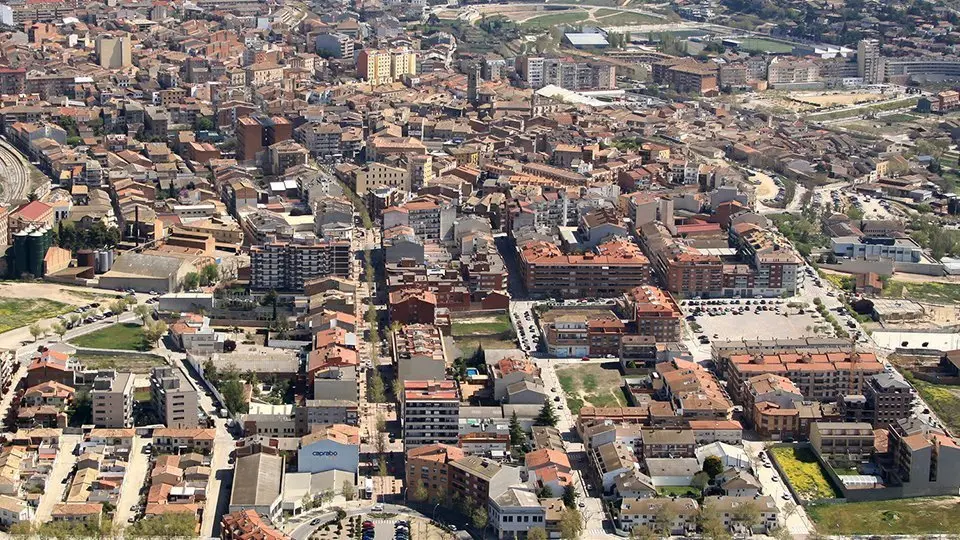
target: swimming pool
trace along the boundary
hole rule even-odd
[[[472,377],[477,376],[479,375],[479,371],[475,368],[466,368],[466,372],[467,376]]]

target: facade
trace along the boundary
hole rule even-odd
[[[405,451],[429,444],[436,443],[454,445],[458,444],[460,403],[458,390],[455,381],[442,380],[420,381],[409,380],[404,382],[404,390],[401,406],[404,446]]]
[[[439,501],[446,500],[450,492],[449,475],[450,463],[464,458],[466,454],[463,450],[455,446],[444,444],[429,444],[408,450],[406,454],[405,476],[407,489],[413,491],[420,485],[427,494],[428,500],[434,500]]]
[[[628,240],[617,239],[603,243],[593,251],[579,255],[566,255],[557,246],[544,242],[534,242],[519,248],[521,276],[528,291],[532,296],[570,298],[615,296],[639,286],[646,285],[650,282],[650,263],[637,246]]]
[[[95,45],[95,49],[100,67],[108,69],[117,69],[132,66],[131,51],[131,37],[128,35],[100,35],[96,37]]]
[[[357,57],[357,74],[359,78],[374,84],[387,84],[398,80],[405,75],[415,75],[417,71],[417,53],[409,49],[402,48],[389,50],[365,49],[361,51]]]
[[[952,438],[941,430],[915,419],[909,419],[900,421],[890,426],[887,446],[893,463],[884,472],[888,482],[901,487],[904,496],[930,496],[951,494],[960,489],[960,448]]]
[[[467,456],[449,463],[449,479],[451,496],[467,502],[468,506],[483,505],[491,497],[501,493],[511,486],[520,482],[520,470],[489,459],[476,456]]]
[[[650,286],[643,286],[632,289],[624,296],[630,311],[637,325],[637,334],[644,336],[653,336],[657,342],[675,342],[681,340],[682,326],[682,313],[679,307],[670,295],[658,287]]]
[[[358,402],[351,400],[329,399],[306,399],[303,405],[296,406],[294,410],[297,436],[304,436],[312,431],[313,426],[335,424],[358,425]]]
[[[114,428],[127,428],[133,426],[134,375],[130,373],[120,373],[113,371],[101,371],[96,376],[93,382],[93,387],[90,393],[92,402],[93,414],[93,423],[99,427]]]
[[[360,435],[358,427],[341,424],[335,424],[320,428],[302,437],[300,441],[300,448],[298,452],[297,468],[298,472],[316,473],[335,470],[356,474],[359,466]]]
[[[151,398],[154,409],[160,417],[161,421],[169,428],[183,429],[188,428],[196,428],[198,424],[198,398],[197,391],[180,370],[172,366],[159,366],[152,369],[150,380],[151,384]]]
[[[827,422],[815,422],[811,425],[810,434],[810,441],[814,449],[823,459],[836,466],[850,465],[855,466],[869,459],[873,455],[875,438],[872,426],[867,423]]]
[[[350,244],[346,242],[328,242],[312,239],[301,241],[268,243],[260,246],[255,246],[250,249],[251,265],[251,287],[258,290],[302,291],[306,282],[313,278],[331,275],[345,277],[349,276],[350,253]]]

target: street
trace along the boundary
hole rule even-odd
[[[761,482],[763,494],[772,496],[779,510],[781,522],[792,538],[804,538],[810,536],[814,531],[814,526],[806,514],[804,507],[798,504],[792,497],[784,484],[785,480],[779,477],[772,465],[766,467],[758,455],[765,449],[764,443],[757,441],[743,441],[744,448],[750,458],[751,464],[757,478]],[[788,494],[788,498],[784,499],[784,494]],[[767,457],[767,462],[771,461]]]
[[[82,439],[81,435],[65,435],[60,436],[60,446],[55,461],[35,515],[35,523],[49,523],[53,506],[63,500],[67,486],[65,480],[71,472],[78,458],[72,451]]]
[[[130,509],[139,503],[140,488],[147,482],[149,467],[149,459],[142,449],[149,440],[137,435],[134,439],[129,462],[123,478],[120,495],[114,517],[115,526],[122,527],[127,525],[130,518],[138,514]]]

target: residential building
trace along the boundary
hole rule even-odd
[[[699,505],[694,499],[686,498],[644,498],[640,499],[623,499],[616,515],[617,528],[622,531],[629,532],[638,527],[653,529],[657,529],[659,520],[665,515],[670,517],[670,523],[666,525],[671,535],[685,536],[696,530]]]
[[[133,426],[134,373],[121,373],[111,370],[105,370],[97,373],[94,379],[91,392],[93,423],[98,426],[109,428],[127,428]]]
[[[303,404],[295,407],[294,412],[297,436],[302,436],[311,432],[314,426],[336,424],[358,425],[358,402],[353,400],[331,399],[306,399]]]
[[[443,337],[436,326],[423,324],[409,324],[399,328],[392,336],[393,341],[394,361],[397,371],[397,376],[400,381],[425,380],[443,380],[446,376],[447,365]]]
[[[910,497],[945,495],[955,493],[960,487],[960,449],[954,439],[940,429],[916,419],[905,419],[892,424],[888,432],[888,446],[892,464],[884,469],[885,478],[890,484],[901,487],[903,496]]]
[[[389,50],[365,49],[361,51],[357,57],[357,74],[360,79],[376,84],[387,84],[398,80],[405,75],[417,75],[417,53],[409,49],[401,48]]]
[[[627,292],[624,297],[627,307],[627,311],[633,318],[637,324],[636,333],[642,336],[653,336],[657,342],[673,342],[680,341],[682,333],[682,313],[678,305],[668,293],[657,287],[647,285],[634,288]]]
[[[476,456],[466,456],[460,459],[450,462],[448,471],[450,487],[450,496],[466,502],[467,506],[471,508],[482,504],[490,498],[504,492],[509,487],[520,483],[520,469],[507,465],[503,465],[490,459]]]
[[[696,446],[694,432],[690,429],[672,429],[642,428],[642,453],[645,458],[685,458],[694,457]]]
[[[603,312],[596,311],[588,312],[573,310],[546,314],[540,319],[548,355],[562,357],[604,356],[610,354],[615,355],[619,353],[621,338],[625,332],[625,326],[615,314],[609,311]]]
[[[252,247],[250,251],[251,263],[251,287],[258,290],[302,291],[305,282],[317,277],[332,276],[348,277],[351,257],[350,243],[321,241],[314,238],[297,238],[288,242],[274,242]]]
[[[855,467],[861,463],[869,460],[874,451],[875,436],[872,426],[867,423],[837,422],[814,422],[811,426],[809,435],[811,444],[816,452],[826,461],[839,467],[850,466]]]
[[[412,493],[419,486],[423,488],[427,494],[427,500],[434,501],[440,501],[447,500],[451,493],[449,481],[449,475],[450,463],[464,458],[466,454],[461,448],[446,444],[428,444],[407,450],[405,469],[405,484]]]
[[[159,452],[172,453],[184,453],[196,451],[205,454],[210,454],[213,450],[214,440],[216,436],[216,430],[212,428],[186,428],[182,429],[172,428],[161,428],[153,430],[153,445]]]
[[[287,540],[291,538],[270,524],[256,511],[252,509],[248,509],[223,515],[221,522],[221,540]]]
[[[28,504],[25,500],[7,495],[0,495],[0,525],[7,527],[18,523],[31,521],[34,517],[34,508]]]
[[[536,493],[526,486],[508,487],[496,496],[490,495],[488,505],[488,519],[500,539],[510,539],[523,537],[532,528],[544,528],[546,513]]]
[[[719,517],[723,525],[731,532],[735,534],[766,534],[778,527],[778,508],[775,500],[769,495],[755,497],[751,496],[735,496],[726,495],[705,497],[703,503],[703,511],[710,511]],[[752,507],[746,512],[743,507]]]
[[[433,443],[456,445],[458,441],[459,429],[458,425],[460,404],[459,393],[455,382],[446,380],[426,380],[422,381],[406,380],[401,402],[401,414],[403,430],[404,448],[406,450]]]
[[[116,34],[101,34],[96,37],[95,46],[95,51],[100,67],[107,69],[118,69],[128,67],[132,65],[131,51],[132,45],[130,36],[126,34],[114,35]]]
[[[600,244],[595,250],[579,255],[564,254],[556,245],[545,242],[532,242],[519,248],[521,276],[528,293],[537,297],[573,298],[617,296],[638,286],[647,285],[650,281],[650,264],[637,245],[627,239],[615,239]]]
[[[179,429],[194,428],[198,427],[198,394],[196,389],[178,368],[165,365],[154,367],[151,372],[151,399],[154,410],[167,427]]]

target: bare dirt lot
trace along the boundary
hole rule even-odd
[[[875,93],[831,93],[827,94],[815,93],[791,93],[790,98],[802,103],[807,103],[819,107],[845,106],[850,105],[877,101],[885,98],[885,96]]]

